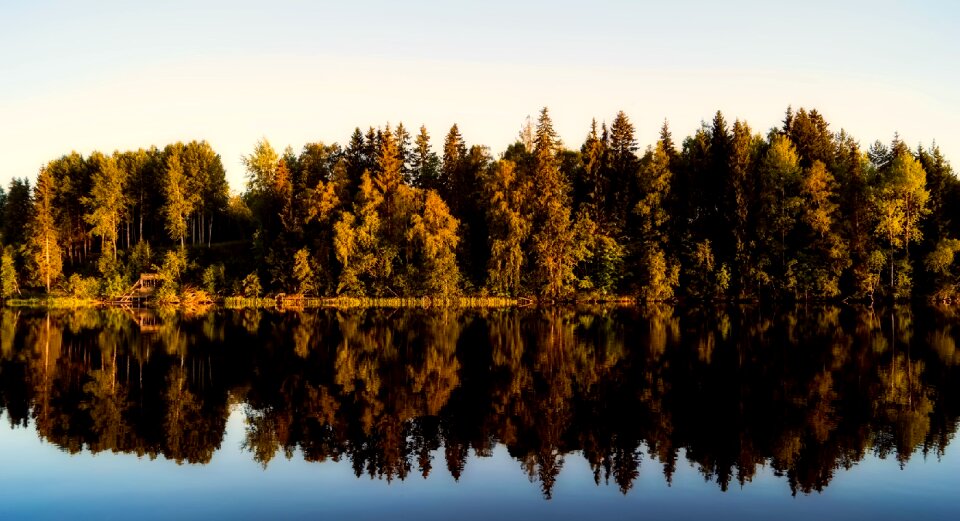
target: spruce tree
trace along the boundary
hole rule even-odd
[[[439,157],[432,150],[430,142],[430,136],[425,126],[421,126],[413,147],[411,154],[410,166],[413,179],[412,184],[423,189],[439,190],[440,161]]]
[[[532,238],[533,265],[532,274],[538,294],[549,299],[563,298],[570,292],[574,278],[573,268],[577,261],[573,230],[570,215],[570,186],[561,173],[557,155],[561,148],[561,144],[552,124],[547,108],[542,108],[535,133],[534,168],[532,175],[532,186],[535,194],[532,203],[534,230]]]

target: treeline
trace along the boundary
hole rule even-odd
[[[151,265],[164,275],[165,295],[175,295],[191,284],[222,295],[277,293],[305,295],[404,296],[495,295],[555,300],[625,296],[643,299],[792,299],[956,297],[960,270],[953,260],[960,249],[960,184],[937,147],[911,149],[896,136],[889,146],[876,142],[865,149],[845,131],[833,132],[817,110],[788,110],[781,126],[761,136],[740,119],[729,125],[721,112],[678,145],[665,122],[656,143],[640,153],[632,122],[620,111],[609,126],[593,122],[579,151],[563,147],[545,108],[535,123],[527,122],[515,143],[495,158],[486,146],[466,144],[455,124],[446,135],[438,154],[425,127],[414,136],[403,126],[354,131],[346,146],[309,143],[298,154],[289,148],[280,153],[263,139],[244,160],[249,180],[244,195],[229,198],[219,158],[206,143],[175,144],[160,150],[59,158],[41,170],[32,192],[26,180],[14,180],[3,200],[4,295],[18,289],[9,281],[24,280],[48,291],[111,293]]]

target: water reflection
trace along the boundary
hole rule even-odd
[[[220,447],[231,406],[242,407],[246,418],[244,449],[265,468],[278,455],[314,461],[350,461],[356,475],[392,480],[429,475],[440,467],[458,479],[471,458],[487,456],[501,443],[548,499],[569,454],[583,454],[597,482],[629,492],[642,472],[660,472],[669,483],[682,456],[722,489],[748,483],[764,467],[772,468],[795,493],[823,490],[834,476],[872,454],[905,463],[917,455],[939,457],[947,447],[960,417],[956,312],[951,308],[887,309],[815,307],[770,310],[752,307],[689,309],[655,306],[642,309],[618,308],[523,310],[212,311],[191,316],[164,309],[146,318],[122,310],[0,311],[0,406],[15,427],[34,424],[40,437],[71,453],[111,451],[189,463],[207,463]]]

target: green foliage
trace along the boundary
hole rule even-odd
[[[139,277],[141,273],[147,272],[153,265],[153,253],[148,241],[140,241],[130,251],[128,259],[126,272],[129,277],[134,279]]]
[[[204,269],[201,280],[203,289],[210,295],[216,295],[221,293],[226,287],[226,281],[225,266],[221,263],[216,263]]]
[[[259,276],[254,272],[252,272],[243,279],[241,286],[242,296],[249,298],[259,298],[262,293],[262,289]]]
[[[537,294],[550,299],[565,298],[573,288],[574,277],[573,269],[577,261],[578,250],[574,242],[574,233],[571,221],[569,199],[571,188],[567,179],[560,171],[557,155],[561,145],[555,131],[547,109],[543,108],[540,114],[534,140],[534,162],[531,174],[533,192],[537,195],[531,199],[533,228],[531,239],[532,265],[532,278]]]
[[[40,169],[34,191],[33,206],[28,224],[27,241],[26,248],[28,252],[29,270],[32,278],[49,293],[52,285],[62,275],[62,255],[55,217],[54,199],[56,190],[52,176],[46,169]]]
[[[414,295],[435,297],[474,293],[551,300],[612,297],[624,292],[652,302],[682,296],[700,299],[764,299],[905,298],[921,293],[951,299],[957,285],[952,238],[960,236],[960,182],[936,146],[911,151],[898,136],[889,146],[877,142],[866,151],[845,131],[834,133],[817,110],[789,111],[782,127],[762,137],[739,119],[731,126],[719,111],[677,147],[665,122],[657,141],[639,158],[636,127],[621,110],[609,126],[592,122],[582,146],[565,149],[545,107],[534,125],[529,119],[518,137],[496,160],[488,147],[467,144],[456,124],[446,133],[440,155],[434,152],[425,126],[413,137],[403,124],[354,131],[345,147],[317,142],[279,152],[264,138],[242,159],[247,171],[246,192],[229,197],[221,158],[205,140],[85,157],[75,152],[50,161],[41,169],[34,189],[26,179],[14,179],[7,190],[0,190],[0,238],[13,247],[5,252],[4,293],[13,294],[19,273],[30,286],[52,290],[63,275],[99,272],[103,293],[116,294],[159,259],[164,279],[163,297],[173,301],[187,285],[202,286],[211,293],[225,293],[228,272],[267,276],[232,281],[234,293],[289,293],[398,298]],[[86,279],[70,278],[63,287],[85,293]],[[176,249],[157,260],[151,248]],[[207,269],[188,266],[187,252]]]
[[[379,192],[375,190],[370,176],[366,173],[362,176],[360,186],[351,212],[344,212],[339,220],[334,226],[334,251],[341,268],[341,272],[337,289],[337,294],[365,295],[368,289],[373,289],[370,285],[383,261],[380,256],[379,241],[381,222],[380,216],[377,210],[382,200]]]
[[[447,206],[435,191],[429,189],[423,198],[421,210],[412,217],[410,227],[407,233],[407,239],[413,248],[412,265],[417,266],[417,289],[428,295],[437,296],[448,296],[457,293],[460,276],[455,253],[460,239],[458,235],[458,221],[451,215]]]
[[[527,256],[522,247],[527,239],[531,224],[526,218],[524,209],[530,188],[527,180],[519,175],[515,162],[502,160],[492,165],[484,180],[484,195],[490,242],[487,285],[488,290],[497,295],[518,295],[521,289],[522,273]]]
[[[20,294],[18,279],[14,258],[13,248],[9,246],[5,247],[0,246],[0,297],[7,298]]]
[[[316,287],[314,271],[309,258],[309,253],[304,247],[296,252],[294,257],[293,272],[293,276],[296,292],[302,295],[311,295],[316,293]]]
[[[118,273],[114,272],[103,276],[99,281],[100,286],[99,293],[109,299],[114,299],[120,297],[125,294],[129,287],[129,282]]]
[[[797,224],[798,216],[802,203],[799,193],[801,169],[799,163],[799,157],[794,146],[786,136],[775,135],[759,165],[760,201],[760,211],[758,216],[757,237],[761,252],[766,258],[761,261],[762,265],[769,266],[769,272],[758,275],[762,279],[768,281],[768,288],[776,297],[795,296],[796,280],[793,268],[797,262],[788,240]]]
[[[188,192],[187,179],[181,162],[180,151],[174,148],[167,157],[166,172],[163,185],[167,203],[164,207],[165,228],[170,238],[178,241],[183,248],[188,227],[187,219],[192,210],[192,201]]]
[[[91,234],[101,238],[103,249],[102,254],[109,256],[115,261],[117,257],[117,243],[121,219],[125,206],[124,190],[127,175],[119,166],[116,157],[95,153],[90,156],[90,162],[94,170],[92,177],[92,185],[89,195],[83,199],[88,211],[84,217],[85,221],[91,225]]]
[[[582,250],[577,257],[579,261],[576,272],[579,290],[603,296],[614,295],[619,284],[624,277],[624,265],[626,250],[616,239],[601,232],[597,223],[590,218],[587,210],[578,216],[575,226],[575,242]]]
[[[690,253],[686,275],[688,293],[695,298],[706,299],[712,299],[723,298],[728,290],[731,279],[729,267],[725,264],[717,265],[712,246],[709,240],[705,240],[694,245],[694,250]],[[665,259],[661,260],[653,257],[656,262],[655,269],[651,267],[651,274],[648,280],[657,283],[655,295],[666,295],[673,278],[673,271]],[[656,256],[656,251],[652,254]]]
[[[960,283],[960,271],[954,265],[956,253],[960,251],[960,240],[949,238],[944,238],[939,241],[934,249],[925,258],[924,265],[928,272],[934,276],[934,289],[933,298],[939,300],[955,299],[958,295],[958,283]]]
[[[81,275],[74,273],[66,280],[65,290],[68,294],[78,299],[92,299],[97,297],[100,287],[99,281],[93,277],[82,277]]]
[[[802,208],[799,221],[805,232],[801,236],[807,245],[800,253],[800,262],[798,268],[798,291],[806,297],[827,298],[838,296],[840,292],[840,278],[843,272],[850,264],[849,255],[846,244],[840,233],[840,225],[838,217],[839,206],[835,201],[837,197],[834,179],[821,161],[815,160],[811,167],[807,169],[801,184],[801,192],[800,196]]]
[[[181,248],[169,250],[164,254],[162,265],[153,267],[162,281],[159,289],[158,298],[165,300],[172,300],[179,292],[181,288],[181,280],[188,267],[188,262],[186,250]]]
[[[2,217],[0,224],[0,239],[4,243],[18,248],[25,243],[26,231],[24,224],[24,217],[31,214],[31,188],[28,179],[14,178],[10,181],[9,190],[5,193]]]
[[[663,251],[657,248],[652,248],[645,253],[642,263],[641,288],[640,299],[647,301],[662,301],[672,299],[679,282],[680,267],[678,263],[667,259]],[[725,265],[718,274],[715,292],[722,292],[726,290],[729,284],[729,274]],[[713,262],[705,258],[703,262]]]
[[[890,291],[894,297],[904,297],[910,294],[912,280],[908,272],[897,276],[895,259],[897,250],[902,248],[907,261],[901,265],[909,272],[909,245],[922,239],[920,220],[929,213],[929,193],[926,188],[926,175],[920,163],[905,151],[899,151],[885,168],[881,169],[877,187],[873,195],[873,202],[877,216],[877,224],[875,230],[877,237],[885,241],[889,249],[890,275]]]

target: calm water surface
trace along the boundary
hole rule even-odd
[[[960,519],[960,457],[952,444],[960,414],[960,317],[950,308],[920,307],[887,309],[816,307],[675,309],[670,307],[491,310],[240,311],[216,310],[196,315],[173,312],[0,310],[0,518],[96,519],[244,518],[415,519]]]

